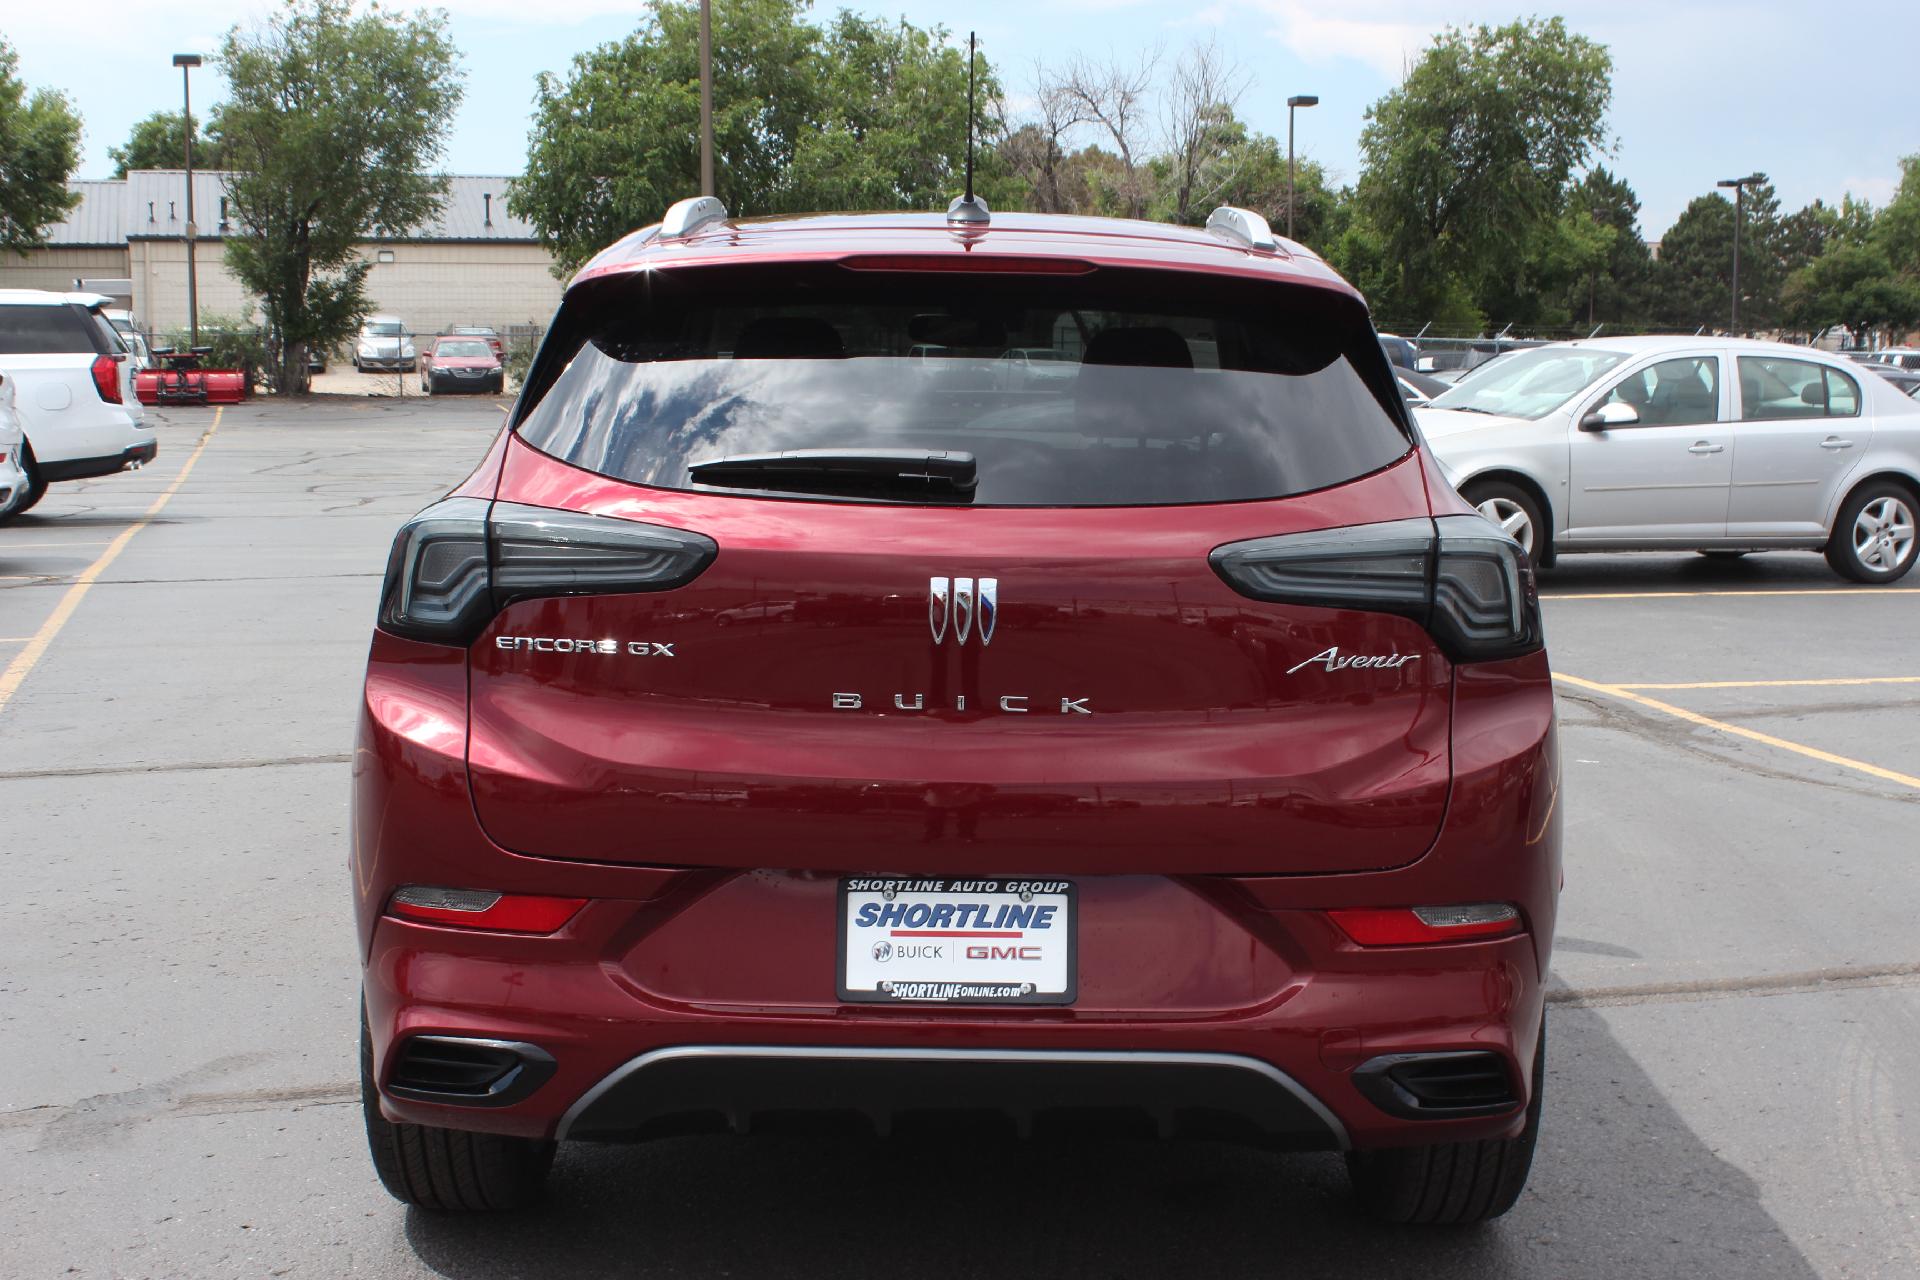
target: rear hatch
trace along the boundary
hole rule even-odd
[[[606,862],[907,873],[1332,872],[1404,865],[1430,846],[1447,804],[1451,665],[1418,619],[1306,597],[1254,598],[1213,564],[1224,545],[1380,521],[1433,530],[1391,378],[1358,301],[1327,290],[1119,270],[961,278],[812,266],[771,278],[715,268],[576,286],[534,373],[492,511],[497,611],[471,648],[470,778],[478,816],[493,840],[525,855]],[[589,544],[596,526],[693,531],[708,548],[659,591],[593,583],[540,517],[563,510]],[[1070,374],[1010,379],[1006,353],[1052,351]],[[502,574],[551,581],[503,592]]]

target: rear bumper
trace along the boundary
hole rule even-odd
[[[128,447],[116,455],[98,458],[85,458],[39,464],[42,476],[49,483],[100,477],[115,474],[130,467],[140,466],[153,461],[158,456],[157,440],[148,439]]]
[[[464,653],[377,637],[355,767],[353,866],[366,965],[364,990],[383,1110],[391,1119],[533,1137],[627,1137],[700,1120],[744,1128],[791,1109],[853,1112],[884,1128],[902,1114],[964,1108],[1002,1112],[1043,1131],[1060,1112],[1132,1111],[1163,1131],[1207,1132],[1225,1117],[1278,1145],[1365,1148],[1512,1135],[1522,1127],[1560,878],[1558,766],[1544,657],[1461,671],[1455,693],[1453,803],[1432,849],[1403,869],[1342,875],[1079,875],[1080,995],[1072,1007],[853,1006],[837,1000],[833,873],[614,865],[529,858],[496,847],[476,825],[466,779]],[[387,1086],[414,1036],[467,1037],[534,1046],[553,1063],[536,1088],[501,1105],[396,1096]],[[391,891],[410,882],[582,897],[590,902],[558,934],[531,937],[443,928],[383,916]],[[1329,908],[1478,901],[1516,903],[1527,931],[1499,939],[1432,946],[1359,948],[1325,916]],[[1368,1068],[1404,1055],[1487,1055],[1512,1084],[1512,1105],[1460,1116],[1398,1106]],[[983,842],[955,872],[1034,873],[1032,867],[986,867],[995,853]]]
[[[1030,1050],[692,1045],[655,1050],[626,1062],[576,1101],[562,1118],[556,1136],[563,1139],[619,1139],[681,1120],[709,1118],[737,1131],[751,1127],[755,1118],[807,1112],[859,1116],[878,1132],[889,1132],[899,1121],[930,1113],[989,1112],[1009,1117],[1026,1137],[1090,1113],[1143,1118],[1162,1136],[1248,1132],[1271,1144],[1298,1149],[1344,1149],[1348,1143],[1342,1123],[1296,1081],[1259,1059],[1222,1054]]]

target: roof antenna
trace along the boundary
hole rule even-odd
[[[986,203],[974,195],[976,34],[969,32],[968,85],[968,124],[965,181],[965,194],[950,204],[947,216],[948,223],[955,225],[986,225],[991,218]]]

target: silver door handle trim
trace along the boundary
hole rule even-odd
[[[1853,441],[1831,436],[1820,442],[1822,449],[1835,450],[1844,449],[1853,447]]]
[[[1701,455],[1716,454],[1724,451],[1724,446],[1710,443],[1705,441],[1700,441],[1689,447],[1688,452],[1695,455]]]

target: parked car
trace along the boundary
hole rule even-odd
[[[1380,334],[1381,346],[1389,361],[1395,368],[1412,371],[1418,368],[1418,348],[1414,342],[1401,336],[1392,334]]]
[[[570,285],[506,433],[478,471],[396,534],[369,657],[356,766],[351,880],[359,914],[364,1116],[376,1170],[398,1199],[440,1209],[507,1209],[538,1196],[558,1140],[631,1139],[800,1111],[910,1121],[922,1111],[1010,1114],[1046,1133],[1122,1114],[1173,1130],[1345,1153],[1360,1200],[1392,1221],[1464,1222],[1501,1214],[1521,1194],[1540,1121],[1544,994],[1561,866],[1553,687],[1526,556],[1440,481],[1418,442],[1360,296],[1314,255],[1284,252],[1257,213],[1217,209],[1208,229],[980,210],[959,238],[940,214],[729,219],[709,197],[675,205],[655,232],[620,242]],[[961,393],[909,370],[938,358],[987,371],[1002,349],[1047,346],[1062,331],[1085,337],[1071,392]],[[795,602],[790,623],[730,627],[772,601]]]
[[[1051,347],[1025,347],[1009,349],[994,364],[994,386],[1000,390],[1063,390],[1070,387],[1080,367],[1064,353]]]
[[[446,336],[469,337],[480,338],[486,342],[497,360],[504,362],[505,353],[503,340],[494,328],[483,326],[454,326],[446,331]]]
[[[123,309],[106,309],[102,314],[114,328],[131,355],[135,373],[156,367],[150,345],[131,312]]]
[[[28,487],[28,478],[21,464],[24,435],[14,406],[15,396],[13,379],[0,373],[0,520],[4,520],[25,497]]]
[[[1435,396],[1451,388],[1451,383],[1435,376],[1417,373],[1406,367],[1395,367],[1394,373],[1404,399],[1410,407],[1423,406]]]
[[[1910,397],[1920,398],[1920,369],[1909,369],[1891,365],[1877,364],[1868,367]]]
[[[356,339],[353,360],[355,369],[360,372],[410,370],[416,367],[416,350],[411,333],[399,318],[386,315],[370,316],[363,324]]]
[[[481,392],[499,395],[504,389],[504,370],[500,362],[482,338],[443,337],[435,339],[429,350],[421,357],[420,384],[422,392],[429,395],[445,392]]]
[[[157,455],[157,443],[134,392],[134,361],[116,331],[102,314],[111,301],[103,295],[0,288],[0,372],[13,383],[15,410],[25,434],[20,460],[27,477],[25,494],[13,504],[9,519],[38,504],[49,484],[108,475],[149,462]]]
[[[1920,509],[1920,407],[1884,379],[1837,355],[1786,344],[1699,337],[1645,337],[1562,343],[1509,355],[1434,400],[1418,414],[1422,431],[1464,496],[1525,546],[1537,564],[1570,552],[1692,549],[1714,554],[1789,548],[1822,549],[1836,571],[1859,582],[1885,584],[1904,576],[1915,563],[1914,513]]]

